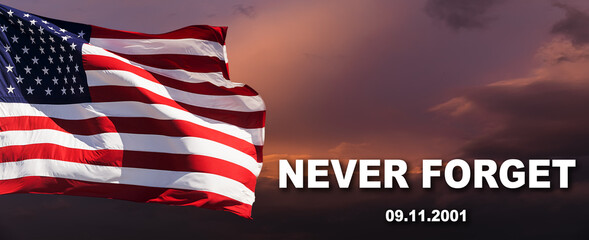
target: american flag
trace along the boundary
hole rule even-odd
[[[259,95],[247,85],[231,82],[228,76],[225,49],[226,27],[191,26],[163,34],[147,34],[115,30],[45,18],[0,4],[0,73],[0,194],[21,193],[61,194],[119,199],[140,202],[154,202],[172,205],[188,205],[228,211],[250,219],[256,181],[262,166],[262,149],[264,138],[265,106]]]

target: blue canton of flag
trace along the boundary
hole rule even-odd
[[[0,98],[3,102],[60,103],[77,103],[90,101],[90,97],[85,73],[82,68],[82,55],[81,51],[83,43],[88,43],[90,35],[90,25],[68,23],[51,19],[47,19],[4,6],[0,6],[3,10],[0,17],[0,40],[2,45],[0,49],[2,67],[0,70],[3,81],[0,81]]]

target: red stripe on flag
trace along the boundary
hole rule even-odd
[[[165,105],[189,112],[196,115],[216,120],[243,128],[260,128],[264,127],[265,117],[265,111],[243,112],[220,109],[205,108],[203,107],[195,106],[175,101],[171,99],[163,97],[145,89],[134,87],[110,86],[95,86],[89,88],[91,97],[94,102],[108,102],[129,101],[133,101],[151,104],[161,104]]]
[[[232,95],[255,96],[259,94],[248,86],[231,88],[221,87],[223,86],[217,86],[209,82],[194,83],[186,82],[170,78],[154,73],[149,72],[143,69],[129,64],[117,59],[111,57],[96,55],[88,55],[83,55],[84,67],[85,70],[119,70],[131,72],[143,78],[172,88],[179,89],[184,91],[198,94],[213,95]]]
[[[136,55],[132,55],[112,52],[124,58],[137,63],[155,68],[166,69],[181,69],[192,72],[199,72],[203,73],[212,72],[222,72],[225,78],[229,80],[227,69],[225,62],[216,57],[204,56],[169,54]]]
[[[247,85],[242,86],[238,87],[229,88],[215,85],[209,82],[192,83],[181,81],[163,76],[156,73],[151,73],[154,78],[148,80],[154,81],[161,84],[172,88],[179,89],[184,91],[198,94],[209,95],[230,95],[253,96],[258,96],[259,94],[253,89]],[[120,70],[118,69],[112,69],[115,70]]]
[[[257,146],[257,144],[255,147],[256,151],[256,155],[257,153],[255,160],[256,158],[257,162],[263,162],[263,146]]]
[[[251,219],[251,212],[252,206],[215,193],[208,192],[149,187],[120,184],[97,183],[91,182],[58,178],[30,176],[21,178],[5,180],[0,181],[0,194],[22,193],[55,194],[94,197],[124,200],[138,202],[150,202],[181,206],[193,206],[206,208],[216,210],[222,210],[231,212],[243,217]]]
[[[149,34],[127,31],[115,30],[94,26],[92,26],[91,38],[127,39],[182,39],[189,38],[205,40],[217,42],[224,46],[227,27],[217,27],[202,25],[193,25],[195,26],[190,26],[170,32],[161,34]]]
[[[0,148],[0,162],[12,162],[30,159],[51,159],[63,161],[105,166],[126,167],[161,170],[210,173],[228,178],[240,182],[253,191],[255,190],[256,180],[256,176],[248,170],[238,165],[216,158],[206,156],[183,154],[177,154],[106,149],[98,150],[86,150],[69,148],[53,144],[31,144],[22,146],[8,146]]]
[[[177,137],[190,136],[204,138],[226,145],[251,156],[261,162],[262,158],[258,158],[259,154],[258,149],[248,142],[230,135],[189,122],[181,120],[161,120],[149,118],[129,117],[100,117],[81,120],[71,120],[52,118],[37,116],[26,116],[22,117],[6,117],[0,118],[0,131],[9,131],[45,129],[51,129],[78,135],[90,135],[111,132],[142,134],[150,134]]]

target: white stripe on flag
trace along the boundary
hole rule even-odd
[[[217,142],[202,138],[194,137],[173,137],[149,134],[113,133],[104,133],[92,135],[76,135],[56,130],[48,129],[37,129],[39,130],[17,131],[8,131],[0,132],[0,147],[15,146],[19,146],[31,144],[40,144],[45,143],[54,144],[70,148],[86,150],[95,150],[104,149],[167,153],[180,154],[191,154],[212,157],[224,160],[246,168],[256,176],[258,176],[261,170],[262,164],[257,162],[253,157],[233,148]]]
[[[236,137],[258,146],[262,146],[264,141],[264,128],[247,129],[224,123],[219,121],[201,117],[185,111],[165,105],[159,104],[149,104],[129,101],[123,102],[87,103],[54,105],[50,104],[5,103],[0,103],[0,115],[6,117],[33,116],[42,116],[70,120],[79,120],[105,116],[108,117],[145,117],[162,120],[183,120]]]
[[[205,56],[216,57],[224,61],[225,59],[223,48],[223,46],[217,42],[205,40],[188,38],[184,39],[121,39],[99,38],[90,38],[90,44],[123,54],[136,55],[172,54],[188,55]]]
[[[146,79],[131,72],[120,70],[91,70],[86,72],[89,86],[121,86],[142,88],[160,96],[179,102],[195,106],[218,109],[244,112],[265,111],[265,106],[260,96],[222,95],[224,96],[210,95],[206,95],[187,92],[165,86]]]
[[[95,55],[109,57],[113,58],[150,72],[181,81],[191,83],[196,83],[209,82],[217,86],[225,87],[229,88],[246,86],[245,84],[232,82],[224,78],[223,73],[219,72],[199,73],[201,72],[192,72],[181,69],[162,69],[148,66],[131,61],[99,47],[87,44],[84,44],[82,48],[82,53],[85,55]]]
[[[234,180],[214,174],[195,172],[190,172],[159,170],[95,165],[47,159],[31,159],[15,162],[6,162],[0,163],[0,180],[5,180],[33,176],[61,178],[68,179],[101,183],[122,184],[141,186],[213,192],[236,200],[251,205],[255,201],[254,193],[243,184]]]

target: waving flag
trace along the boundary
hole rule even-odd
[[[114,30],[45,18],[0,5],[0,74],[0,194],[21,193],[61,194],[119,199],[141,202],[154,202],[172,205],[188,205],[229,211],[250,219],[256,181],[262,166],[262,147],[264,139],[265,106],[259,95],[250,87],[229,80],[226,62],[225,45],[226,27],[192,26],[164,34],[147,34]]]

